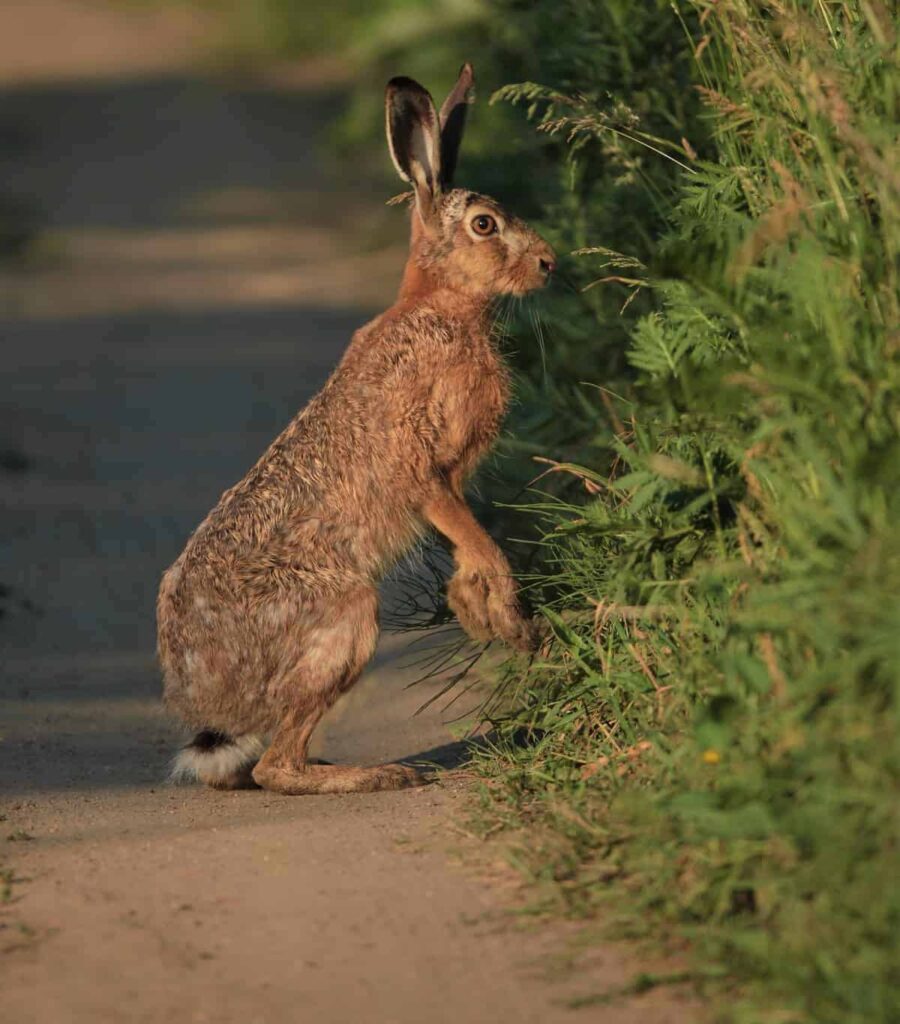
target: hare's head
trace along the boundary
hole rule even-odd
[[[490,197],[451,186],[473,80],[472,66],[466,63],[438,115],[430,94],[414,80],[400,76],[389,81],[386,93],[386,130],[391,157],[401,178],[413,186],[414,200],[411,261],[432,283],[474,296],[509,294],[520,295],[545,285],[556,266],[555,253],[542,238]]]

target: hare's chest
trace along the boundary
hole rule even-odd
[[[508,372],[500,360],[491,353],[491,358],[480,360],[473,366],[460,401],[460,419],[458,427],[462,442],[460,446],[460,467],[465,474],[471,472],[495,444],[501,429],[508,407],[510,396]]]
[[[485,366],[479,388],[482,396],[482,410],[483,422],[481,426],[489,444],[493,444],[497,437],[507,412],[510,398],[509,376],[505,366],[497,358]]]

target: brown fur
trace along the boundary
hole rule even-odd
[[[500,292],[521,293],[544,283],[555,258],[546,243],[490,199],[463,190],[441,191],[436,174],[425,188],[414,154],[404,167],[416,178],[411,250],[397,302],[355,334],[344,357],[320,393],[294,418],[242,481],[224,493],[162,580],[158,602],[158,644],[167,707],[191,726],[236,737],[274,733],[272,744],[252,772],[256,784],[284,793],[368,791],[416,784],[417,772],[398,764],[371,768],[309,765],[307,751],[312,732],[326,710],[355,682],[374,652],[378,633],[376,585],[382,575],[431,524],[453,544],[457,569],[447,596],[465,629],[479,639],[498,637],[523,650],[534,645],[533,625],[522,615],[508,562],[475,519],[462,496],[465,480],[494,442],[508,402],[508,374],[491,338],[491,301]],[[477,211],[491,212],[503,229],[489,238],[476,238],[466,224]],[[198,774],[212,786],[247,781],[247,771],[230,769],[227,775]],[[412,121],[412,132],[438,131],[424,116]],[[420,104],[424,90],[414,84],[401,86]]]

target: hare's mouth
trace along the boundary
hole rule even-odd
[[[523,295],[529,292],[543,288],[548,284],[556,264],[543,260],[532,259],[523,260],[510,270],[502,289],[503,293],[515,295]]]

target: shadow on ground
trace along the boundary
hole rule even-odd
[[[346,187],[323,174],[323,127],[334,121],[342,103],[341,92],[316,87],[312,99],[309,91],[240,86],[233,81],[215,81],[177,75],[163,75],[140,80],[56,81],[43,85],[31,83],[0,89],[0,138],[8,141],[0,157],[0,188],[41,212],[41,221],[48,226],[138,228],[219,221],[223,214],[249,220],[302,218],[306,224],[331,224],[335,218],[326,201],[331,193],[347,202]],[[305,204],[282,207],[264,201],[267,194],[276,200],[285,196],[307,197]],[[259,199],[255,207],[236,203],[242,193]],[[356,197],[357,205],[372,201],[367,187]],[[235,199],[231,208],[210,202],[216,197]]]

